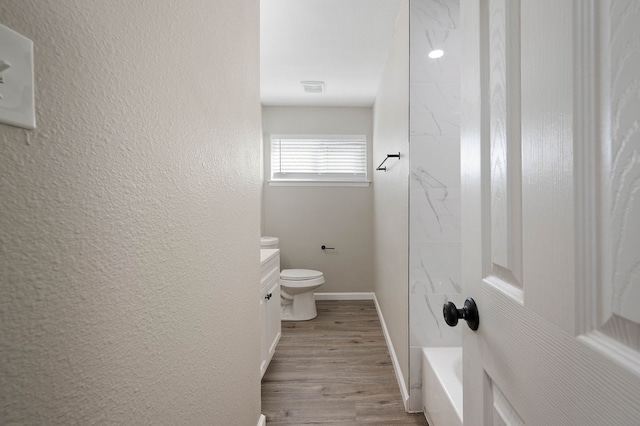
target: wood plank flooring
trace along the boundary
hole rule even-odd
[[[266,415],[268,426],[324,424],[337,425],[428,425],[423,414],[407,414],[404,410],[401,396],[376,310],[373,301],[317,301],[318,317],[310,321],[282,322],[282,336],[270,365],[262,380],[262,413]]]

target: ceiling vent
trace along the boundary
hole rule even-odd
[[[302,86],[305,93],[312,93],[316,94],[320,93],[324,93],[325,89],[325,85],[324,81],[301,81]]]

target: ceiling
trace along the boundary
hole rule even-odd
[[[263,105],[326,106],[371,106],[375,99],[380,79],[392,41],[401,0],[261,0],[261,100]],[[300,81],[325,81],[325,93],[305,93]]]

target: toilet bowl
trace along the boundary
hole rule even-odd
[[[281,320],[286,321],[300,321],[314,319],[317,315],[314,291],[323,284],[325,280],[322,272],[314,270],[304,269],[283,269],[280,274],[281,312]],[[279,240],[277,237],[261,237],[261,248],[278,248]]]
[[[314,294],[314,290],[321,286],[325,281],[322,272],[314,270],[302,269],[286,269],[281,271],[280,278],[281,307],[282,309],[281,319],[284,321],[296,321],[309,320],[316,317],[317,313]]]

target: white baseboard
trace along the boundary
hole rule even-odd
[[[266,426],[266,419],[265,415],[261,414],[258,422],[257,426]]]
[[[410,412],[409,408],[409,394],[399,363],[398,359],[385,322],[381,308],[374,293],[373,298],[382,328],[383,332],[388,348],[394,370],[396,376],[402,397],[405,411]]]
[[[357,292],[325,293],[319,292],[314,294],[316,300],[375,300],[375,294],[372,292]]]
[[[315,300],[373,300],[377,311],[392,363],[403,401],[405,411],[409,412],[409,393],[400,368],[398,359],[385,322],[380,306],[374,292],[346,293],[315,293]]]

